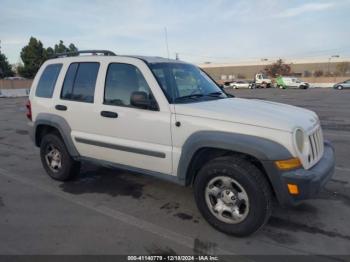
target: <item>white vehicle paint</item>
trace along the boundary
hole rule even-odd
[[[268,78],[265,74],[261,73],[257,73],[255,76],[254,83],[255,83],[255,87],[258,88],[263,88],[270,87],[272,83],[272,80]]]
[[[314,112],[293,106],[264,101],[236,98],[197,103],[169,105],[167,100],[149,68],[140,59],[129,57],[83,57],[63,58],[46,61],[36,76],[41,76],[42,71],[47,65],[61,63],[63,64],[52,99],[42,98],[34,96],[37,83],[39,79],[35,78],[30,95],[33,106],[33,121],[39,113],[53,113],[61,116],[66,119],[71,126],[72,130],[71,136],[80,154],[84,156],[121,163],[153,171],[170,174],[175,176],[182,147],[186,140],[193,132],[203,130],[220,130],[228,132],[248,134],[272,140],[277,141],[288,149],[294,157],[301,157],[305,168],[310,168],[305,156],[297,151],[294,145],[293,133],[295,129],[302,128],[308,137],[315,128],[320,128],[318,117]],[[135,108],[110,106],[103,104],[103,93],[106,70],[110,63],[125,63],[133,65],[140,69],[153,93],[160,107],[159,111],[140,110]],[[101,64],[96,84],[94,103],[84,103],[60,99],[61,89],[68,66],[72,62],[88,62],[97,61]],[[143,149],[155,149],[166,153],[166,159],[158,159],[126,152],[103,148],[75,142],[76,137],[114,143],[133,147],[137,145]],[[116,110],[120,116],[116,122],[106,118],[101,118],[99,115],[102,110]],[[70,111],[55,111],[55,104],[65,104]],[[181,129],[174,128],[175,120],[184,122]]]
[[[306,82],[294,77],[281,77],[281,78],[283,85],[279,87],[284,88],[296,88],[305,89],[309,87],[309,83]]]
[[[205,72],[190,64],[180,61],[154,57],[117,56],[110,52],[101,50],[104,55],[79,56],[51,59],[43,64],[33,82],[27,106],[27,115],[33,140],[40,149],[42,163],[48,174],[54,179],[65,181],[79,170],[81,160],[97,161],[102,164],[126,169],[163,178],[184,185],[194,185],[196,203],[205,218],[215,227],[224,232],[241,236],[256,232],[267,220],[271,207],[272,187],[280,204],[293,205],[309,197],[331,177],[334,167],[334,152],[331,146],[324,142],[319,120],[316,114],[312,111],[288,105],[266,101],[231,97],[222,91]],[[304,194],[295,198],[287,187],[288,182],[299,183]],[[249,210],[254,207],[259,216],[252,215]],[[251,221],[245,226],[241,225],[240,221]],[[285,163],[293,165],[285,168]],[[219,228],[216,223],[224,223]],[[208,210],[215,218],[208,215]]]
[[[236,80],[238,81],[234,81],[228,85],[230,86],[230,87],[234,89],[246,88],[250,88],[251,84],[249,82],[241,80]]]

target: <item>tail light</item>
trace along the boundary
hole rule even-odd
[[[27,100],[26,105],[26,116],[31,122],[32,120],[32,112],[30,100]]]

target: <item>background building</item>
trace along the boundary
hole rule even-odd
[[[350,58],[328,57],[330,58],[298,59],[287,59],[282,61],[291,66],[291,70],[295,76],[302,77],[319,77],[324,76],[333,77],[337,76],[350,77]],[[220,64],[208,62],[200,65],[199,66],[209,74],[217,81],[228,81],[234,79],[253,79],[256,73],[264,71],[264,67],[277,61],[275,60],[263,59],[260,61],[249,61],[233,63]]]

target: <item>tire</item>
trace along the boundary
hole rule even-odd
[[[40,146],[40,155],[42,164],[45,170],[50,177],[56,180],[61,181],[66,181],[71,179],[79,173],[80,167],[80,162],[75,160],[70,156],[66,147],[60,136],[54,133],[50,133],[45,135],[42,139]]]
[[[343,88],[344,87],[340,85],[338,86],[337,87],[338,90],[342,90]]]
[[[272,211],[272,191],[269,184],[263,174],[258,168],[248,161],[239,157],[229,156],[227,157],[220,157],[212,160],[202,167],[198,173],[194,182],[194,192],[195,200],[199,210],[208,223],[218,230],[224,233],[240,237],[247,236],[259,230],[268,220]],[[229,212],[224,211],[220,217],[220,212],[214,211],[217,206],[222,208],[222,203],[245,193],[247,201],[238,197],[237,203],[240,203],[238,207],[239,212],[243,215],[236,220],[232,217],[228,216]],[[230,198],[230,194],[225,181],[226,186],[220,185],[220,179],[229,180],[231,187],[239,193]],[[214,197],[206,192],[211,191],[218,192],[217,203]],[[232,207],[233,202],[223,208]],[[228,198],[222,198],[223,194],[227,194]]]

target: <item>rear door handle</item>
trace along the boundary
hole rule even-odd
[[[67,110],[67,106],[63,105],[56,105],[55,108],[56,110],[65,111]]]
[[[101,111],[101,116],[111,118],[118,118],[118,114],[114,112],[108,111]]]

